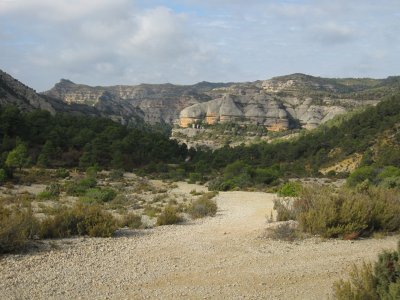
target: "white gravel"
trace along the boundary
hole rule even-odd
[[[121,232],[118,237],[105,239],[97,238],[83,238],[56,240],[59,249],[34,252],[23,255],[8,255],[0,258],[0,299],[189,299],[326,299],[331,291],[332,283],[347,272],[353,263],[374,259],[382,249],[395,249],[398,237],[353,241],[309,239],[293,243],[276,241],[260,238],[266,226],[266,218],[272,210],[274,195],[254,192],[224,192],[217,197],[219,208],[217,216],[181,225],[159,227],[154,229]]]

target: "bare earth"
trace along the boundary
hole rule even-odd
[[[35,252],[23,255],[10,255],[0,258],[0,299],[179,299],[328,299],[332,283],[348,271],[352,263],[359,263],[363,260],[374,260],[381,249],[395,249],[398,237],[364,240],[351,242],[338,240],[323,241],[316,238],[292,243],[260,238],[267,225],[266,218],[272,210],[274,195],[254,192],[224,192],[217,197],[219,208],[217,216],[181,225],[159,227],[154,229],[121,232],[118,237],[106,239],[80,238],[55,241],[57,249]]]

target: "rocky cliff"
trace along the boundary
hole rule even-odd
[[[186,86],[167,84],[151,85],[153,84],[143,84],[135,86],[120,85],[105,87],[93,87],[80,84],[76,84],[68,80],[63,79],[50,90],[44,93],[46,95],[59,98],[69,104],[74,103],[86,104],[94,107],[105,114],[110,114],[119,115],[121,119],[126,122],[133,116],[142,118],[144,121],[152,124],[157,123],[163,123],[172,124],[179,119],[179,112],[186,107],[213,99],[205,93],[215,88],[230,86],[230,84],[202,82],[194,85]]]
[[[264,126],[273,132],[298,127],[313,128],[326,121],[357,106],[375,104],[388,94],[400,90],[400,77],[391,77],[382,80],[370,79],[334,79],[315,77],[302,74],[292,74],[261,81],[242,83],[216,83],[202,82],[194,85],[150,84],[144,84],[133,86],[123,85],[104,87],[93,87],[74,83],[68,80],[62,80],[44,95],[62,99],[65,103],[76,103],[90,105],[105,115],[111,115],[122,122],[128,122],[132,119],[140,118],[149,123],[157,123],[178,124],[182,127],[187,127],[197,123],[213,124],[227,122],[234,122],[244,124],[256,124]]]
[[[311,129],[326,121],[355,107],[359,106],[375,104],[381,100],[383,96],[400,90],[399,77],[392,77],[384,80],[364,79],[329,79],[300,74],[294,74],[286,76],[278,77],[267,80],[250,83],[234,84],[224,88],[214,89],[206,93],[214,100],[203,103],[193,105],[184,109],[180,113],[180,127],[187,127],[192,124],[201,123],[211,124],[227,122],[233,122],[245,124],[256,124],[264,126],[269,130],[274,131],[286,130],[291,127],[301,127]]]

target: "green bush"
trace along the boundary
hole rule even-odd
[[[183,220],[182,219],[179,215],[177,210],[174,206],[168,205],[167,205],[158,217],[157,220],[157,224],[158,226],[175,224],[180,222]]]
[[[76,204],[74,207],[60,210],[52,217],[50,217],[42,222],[41,227],[41,236],[45,238],[59,238],[68,237],[76,235],[88,235],[94,237],[109,237],[114,233],[117,228],[117,222],[111,214],[105,211],[101,207],[94,205],[87,206],[89,205]]]
[[[373,300],[386,299],[400,299],[400,263],[399,261],[400,251],[399,246],[396,252],[383,251],[378,257],[378,261],[373,265],[364,263],[360,268],[353,266],[353,269],[350,274],[350,279],[346,281],[342,280],[339,281],[334,284],[334,298],[341,300],[348,300],[369,299]]]
[[[34,217],[30,208],[26,209],[15,207],[11,209],[5,208],[0,206],[0,254],[12,252],[20,250],[24,248],[28,242],[32,238],[39,233],[39,221]]]
[[[141,216],[134,213],[130,212],[123,217],[119,225],[121,226],[119,227],[128,227],[132,229],[136,229],[142,226]]]
[[[217,203],[213,200],[211,199],[217,194],[215,193],[208,193],[203,195],[199,198],[192,202],[188,209],[188,213],[190,214],[192,218],[201,218],[207,216],[215,216],[215,215],[217,211]]]
[[[65,188],[67,195],[74,196],[83,196],[86,192],[88,189],[96,187],[97,183],[96,179],[92,178],[85,178],[79,181],[66,182]]]
[[[100,203],[112,201],[116,196],[117,194],[113,189],[107,188],[91,188],[87,190],[86,190],[84,195],[81,199],[82,202],[91,203]]]
[[[288,203],[281,199],[276,201],[275,205],[277,209],[278,215],[277,219],[282,220],[293,219],[298,221],[302,231],[314,234],[318,234],[329,238],[333,237],[356,238],[359,236],[369,236],[373,231],[394,232],[400,229],[400,201],[397,191],[374,187],[369,188],[365,191],[359,192],[345,188],[336,190],[330,187],[308,187],[302,189],[299,197]]]
[[[366,180],[370,180],[368,181],[373,182],[377,174],[377,170],[372,166],[365,166],[357,169],[352,173],[350,175],[347,179],[347,183],[349,187],[354,187],[360,183],[364,182]]]
[[[379,173],[378,178],[381,180],[385,180],[383,179],[389,178],[400,177],[400,168],[398,168],[394,166],[387,166]]]
[[[287,182],[283,185],[280,188],[277,193],[279,195],[277,196],[286,197],[297,197],[301,191],[302,187],[300,183],[290,181],[288,182]]]

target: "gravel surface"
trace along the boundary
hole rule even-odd
[[[78,238],[50,241],[53,248],[22,255],[8,255],[0,258],[0,299],[212,299],[328,299],[333,282],[348,272],[353,263],[360,263],[364,260],[374,260],[381,249],[395,249],[399,236],[355,241],[309,239],[290,243],[261,238],[267,225],[266,219],[272,211],[274,195],[254,192],[224,192],[217,196],[219,210],[216,217],[199,220],[181,225],[157,227],[153,229],[132,231],[122,229],[117,237],[105,239],[97,238]]]

